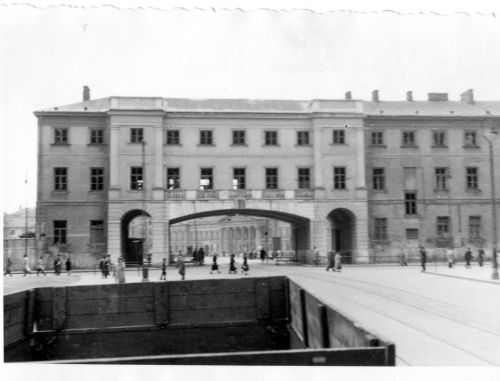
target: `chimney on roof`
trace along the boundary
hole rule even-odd
[[[90,88],[87,86],[83,86],[83,101],[89,101],[90,99]]]
[[[414,101],[413,100],[413,96],[412,91],[407,91],[406,96],[406,100],[410,102]]]
[[[474,102],[473,89],[468,89],[468,90],[461,94],[460,97],[462,102],[465,102],[469,104],[473,104]]]
[[[351,100],[352,98],[352,96],[351,91],[349,91],[345,93],[345,99],[347,100]]]
[[[379,91],[377,90],[373,90],[372,93],[372,101],[377,102],[379,102]]]
[[[448,93],[428,93],[428,101],[434,102],[447,101],[448,101]]]

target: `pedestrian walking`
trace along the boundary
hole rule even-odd
[[[465,268],[471,268],[470,261],[471,263],[472,257],[472,253],[470,248],[468,247],[464,255],[465,262]]]
[[[320,265],[320,253],[317,247],[313,247],[313,252],[315,265],[318,266]]]
[[[236,264],[235,259],[235,255],[233,254],[230,255],[229,271],[230,275],[232,273],[236,274],[237,272]]]
[[[59,276],[61,272],[62,264],[61,258],[59,254],[58,254],[55,259],[54,262],[54,272],[56,276]]]
[[[72,263],[70,259],[70,256],[68,255],[66,260],[65,265],[68,277],[71,273],[72,267]]]
[[[400,250],[400,266],[407,266],[407,258],[406,251],[404,247],[401,247]]]
[[[329,271],[331,268],[333,272],[334,270],[335,272],[335,256],[332,250],[329,250],[327,254],[327,266],[325,270],[325,271]]]
[[[249,267],[247,260],[247,256],[245,255],[244,254],[243,258],[242,273],[246,275],[248,275]]]
[[[214,253],[213,258],[212,265],[210,273],[211,275],[213,271],[218,271],[216,272],[220,273],[219,267],[217,263],[217,255],[215,254]]]
[[[102,258],[101,259],[99,263],[99,268],[101,272],[101,278],[103,279],[105,278],[104,271],[104,267],[105,259],[104,257]]]
[[[198,250],[199,264],[200,266],[204,264],[204,260],[205,254],[203,248],[200,247]]]
[[[483,266],[484,260],[484,256],[485,254],[484,249],[480,248],[478,251],[478,264],[481,268]]]
[[[176,266],[178,268],[178,272],[181,276],[181,280],[185,280],[185,265],[181,256],[179,256],[178,259]]]
[[[167,262],[166,258],[163,258],[162,265],[161,269],[162,271],[161,275],[160,280],[166,280],[166,276]]]
[[[454,264],[455,263],[456,255],[455,251],[450,247],[447,251],[446,254],[448,266],[450,268],[452,268]]]
[[[111,264],[110,256],[108,255],[107,255],[104,261],[103,266],[103,275],[106,280],[108,276],[109,276]]]
[[[29,264],[29,260],[28,255],[25,254],[23,258],[23,269],[24,275],[22,276],[26,276],[27,274],[31,274],[31,270]]]
[[[119,284],[121,284],[125,283],[125,264],[122,257],[119,257],[118,260],[115,273],[115,282]]]
[[[266,258],[266,252],[264,248],[263,247],[260,251],[260,256],[261,262],[264,262]]]
[[[4,276],[8,274],[12,277],[12,261],[10,257],[8,257],[6,262],[5,273],[4,271]]]
[[[38,260],[37,267],[37,277],[40,273],[41,272],[45,276],[46,274],[44,270],[44,265],[43,258],[41,255]]]
[[[420,246],[420,258],[422,270],[420,271],[425,272],[426,270],[427,255],[426,251],[423,246]]]
[[[335,268],[336,271],[341,272],[342,266],[342,259],[341,255],[339,251],[337,251],[334,258]]]

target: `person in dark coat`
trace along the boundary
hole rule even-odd
[[[465,263],[465,268],[471,268],[470,261],[471,263],[472,257],[472,253],[470,249],[471,248],[467,248],[466,253],[465,251],[464,257],[466,264]]]
[[[247,256],[245,254],[243,258],[242,272],[243,274],[248,275],[249,267],[247,260]]]
[[[67,274],[69,276],[71,272],[72,268],[72,263],[70,259],[69,254],[65,263]]]
[[[478,251],[478,263],[480,267],[482,267],[484,262],[484,258],[485,252],[484,254],[484,249],[480,248]]]
[[[55,275],[59,276],[61,272],[62,265],[62,261],[61,260],[60,255],[57,255],[54,261],[54,271]]]
[[[102,258],[101,259],[99,263],[99,268],[101,272],[101,278],[105,278],[104,273],[104,267],[105,259],[104,257]]]
[[[12,262],[11,258],[7,258],[6,265],[5,269],[4,276],[8,274],[12,277],[12,271],[11,273],[12,267]]]
[[[232,273],[236,274],[237,272],[237,270],[235,260],[235,255],[233,254],[231,254],[230,258],[229,271],[230,275]]]
[[[205,254],[203,248],[200,247],[198,250],[198,256],[199,264],[200,266],[204,264],[204,260]]]
[[[264,262],[266,258],[266,252],[263,247],[260,251],[260,258],[262,262]]]
[[[104,278],[108,278],[107,277],[110,273],[111,262],[109,254],[104,261],[103,268],[103,272]]]
[[[166,258],[163,258],[161,270],[162,270],[162,274],[161,275],[160,280],[166,280],[166,274],[167,262]]]
[[[176,266],[178,269],[178,271],[181,276],[181,280],[185,280],[185,265],[181,256],[179,256],[178,259]]]
[[[213,260],[211,269],[210,273],[211,275],[213,271],[217,271],[219,274],[220,272],[217,262],[217,256],[215,253],[213,256]]]
[[[335,262],[335,257],[333,251],[329,250],[327,254],[327,266],[325,270],[325,271],[329,271],[331,268],[334,272],[335,270],[335,266],[334,268]]]
[[[423,246],[420,246],[420,258],[422,270],[420,271],[425,272],[426,270],[427,255],[426,251]]]

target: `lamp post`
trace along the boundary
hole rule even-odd
[[[491,191],[492,217],[492,258],[492,265],[493,269],[492,274],[492,279],[499,279],[498,269],[497,254],[497,223],[496,204],[495,181],[494,157],[493,152],[493,136],[490,138],[486,137],[483,133],[483,138],[488,142],[489,148],[490,179]],[[493,128],[488,132],[492,135],[498,135],[498,131]]]

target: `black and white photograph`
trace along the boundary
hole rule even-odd
[[[213,380],[270,378],[405,379],[493,379],[500,376],[500,283],[498,270],[500,225],[500,6],[494,2],[301,1],[187,0],[39,1],[20,3],[8,1],[0,4],[0,107],[3,214],[3,376],[59,380],[172,377]]]

